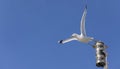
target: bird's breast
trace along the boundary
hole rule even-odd
[[[90,39],[86,37],[80,37],[77,39],[81,42],[82,42],[86,43],[90,41]]]

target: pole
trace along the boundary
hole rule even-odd
[[[108,69],[108,67],[107,56],[106,57],[106,66],[105,64],[104,69]]]

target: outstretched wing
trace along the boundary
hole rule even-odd
[[[63,40],[58,41],[58,43],[63,44],[74,40],[78,40],[76,38],[73,37]]]
[[[85,24],[85,20],[87,12],[87,5],[86,5],[81,19],[81,29],[80,27],[81,33],[82,35],[86,36]]]

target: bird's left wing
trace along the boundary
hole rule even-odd
[[[63,40],[58,41],[58,43],[63,44],[74,40],[78,40],[76,38],[73,37]]]
[[[82,35],[86,36],[85,24],[85,20],[87,12],[87,5],[86,5],[81,19],[81,27],[80,25],[81,29],[80,27],[81,33]]]

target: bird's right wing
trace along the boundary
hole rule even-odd
[[[74,40],[78,40],[76,38],[73,37],[63,40],[58,41],[58,43],[63,44]]]
[[[87,12],[87,5],[86,5],[81,19],[81,24],[80,28],[81,32],[82,35],[86,36],[85,24],[85,20]]]

